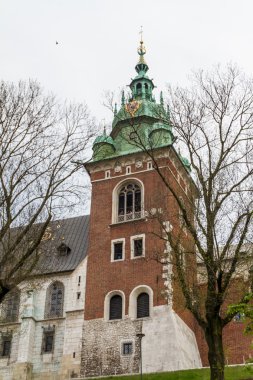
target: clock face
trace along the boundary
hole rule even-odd
[[[133,117],[139,108],[140,106],[140,102],[135,100],[134,101],[130,101],[132,102],[126,104],[125,106],[125,110]]]

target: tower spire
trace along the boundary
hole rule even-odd
[[[141,29],[140,32],[139,32],[141,36],[140,40],[140,44],[137,50],[137,51],[139,55],[139,60],[135,68],[138,74],[141,73],[145,74],[148,70],[148,66],[145,61],[144,56],[146,53],[146,49],[143,40],[143,28],[141,25]]]

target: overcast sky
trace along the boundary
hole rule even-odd
[[[123,86],[127,85],[135,74],[134,67],[138,60],[137,53],[140,25],[144,30],[144,41],[147,49],[146,60],[150,68],[149,74],[157,86],[157,91],[166,87],[166,83],[186,85],[188,75],[192,69],[208,68],[217,63],[235,62],[251,76],[253,69],[253,0],[147,0],[143,1],[131,0],[126,1],[116,0],[0,0],[0,77],[5,80],[12,81],[31,78],[37,79],[45,89],[56,93],[60,98],[78,101],[85,101],[98,121],[104,118],[108,121],[111,115],[102,105],[102,95],[105,90],[116,91]]]

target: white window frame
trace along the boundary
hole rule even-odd
[[[140,235],[135,235],[130,237],[131,256],[131,259],[137,259],[145,257],[145,234],[138,234]],[[142,250],[143,252],[141,256],[134,256],[134,241],[141,239],[142,239]]]
[[[125,295],[123,291],[119,290],[114,290],[106,294],[104,301],[104,320],[107,322],[114,323],[112,322],[119,321],[125,319]],[[122,318],[120,319],[115,319],[111,320],[109,319],[110,309],[110,302],[111,298],[115,295],[120,295],[122,298]]]
[[[147,170],[152,170],[153,168],[153,162],[151,161],[147,161]]]
[[[105,178],[110,178],[110,170],[106,170],[105,173]]]
[[[130,294],[129,299],[129,306],[128,313],[129,317],[133,320],[138,320],[148,319],[152,317],[153,315],[153,292],[152,288],[147,285],[142,284],[134,288]],[[137,319],[137,299],[139,295],[144,292],[149,295],[149,317],[139,318]]]
[[[129,222],[136,221],[144,218],[144,202],[145,192],[144,185],[142,181],[134,177],[129,177],[131,178],[125,179],[123,180],[118,183],[113,190],[112,195],[112,224],[124,223]],[[135,184],[139,186],[141,191],[141,217],[139,218],[134,219],[134,218],[130,220],[118,221],[118,210],[119,192],[122,187],[126,184],[131,184],[131,183]]]
[[[131,166],[126,166],[126,174],[131,174]]]
[[[115,239],[111,240],[111,262],[117,262],[124,261],[125,259],[125,238],[118,238],[120,239]],[[115,243],[121,243],[121,242],[123,243],[122,252],[122,259],[115,260],[114,257],[114,247]]]

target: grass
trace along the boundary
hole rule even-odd
[[[170,372],[154,374],[149,374],[143,375],[143,380],[210,380],[210,374],[209,369],[204,369],[200,369]],[[225,372],[225,380],[253,380],[253,365],[244,365],[246,366],[226,367]],[[141,375],[130,376],[126,376],[122,376],[118,377],[114,376],[104,378],[102,379],[123,380],[139,380]]]

